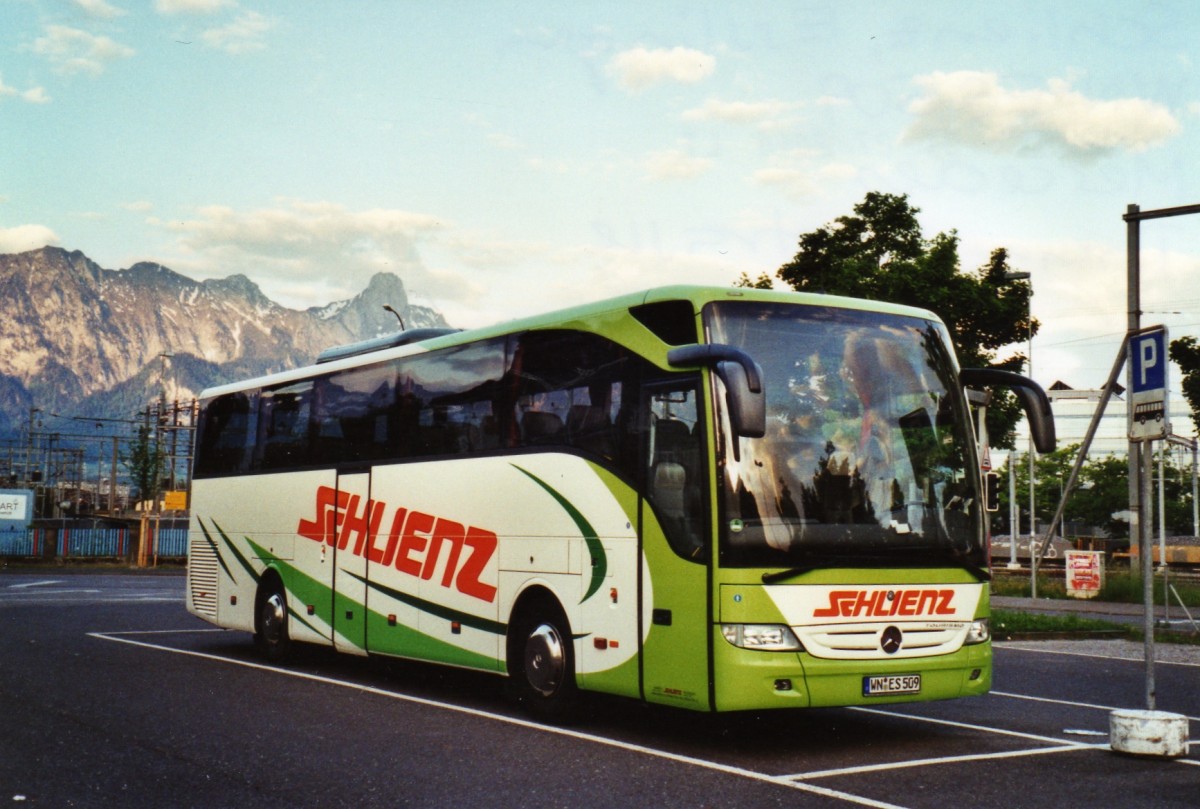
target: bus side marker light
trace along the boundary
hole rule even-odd
[[[237,596],[235,595],[231,595],[230,598],[230,604],[234,606],[238,605],[237,604]]]
[[[618,588],[614,587],[610,589],[610,596],[612,604],[618,604]]]
[[[452,634],[458,635],[462,633],[462,628],[461,623],[457,621],[453,621],[451,624],[451,630]]]
[[[396,626],[397,620],[397,616],[394,614],[389,614],[387,617],[388,626]]]
[[[315,614],[315,605],[307,605],[306,611],[307,615],[311,616]]]
[[[594,647],[598,650],[606,650],[609,646],[608,640],[604,638],[596,637],[594,640]]]

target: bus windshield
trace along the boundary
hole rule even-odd
[[[726,300],[705,307],[708,340],[740,347],[762,365],[766,390],[766,434],[760,439],[733,436],[724,412],[718,420],[722,502],[720,538],[720,564],[732,567],[843,567],[956,565],[976,569],[986,566],[975,456],[964,396],[956,383],[956,371],[944,326],[933,320],[832,307]]]

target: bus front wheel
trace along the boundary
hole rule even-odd
[[[524,610],[517,621],[510,645],[509,666],[518,699],[529,713],[543,721],[561,723],[578,718],[579,694],[576,684],[573,644],[568,623],[557,606],[543,603],[535,608]]]
[[[276,662],[282,661],[287,655],[290,645],[290,639],[288,627],[288,610],[286,593],[281,582],[275,579],[265,583],[258,599],[258,606],[255,616],[255,643],[259,650],[269,661]]]

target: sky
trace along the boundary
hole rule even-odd
[[[668,283],[730,284],[741,275],[772,274],[796,253],[798,237],[848,213],[870,191],[909,195],[926,236],[956,231],[963,271],[975,271],[997,246],[1008,248],[1012,269],[1030,272],[1041,333],[1033,340],[1033,377],[1046,386],[1059,379],[1077,388],[1102,386],[1126,327],[1126,205],[1148,210],[1200,203],[1200,3],[1178,2],[697,2],[548,2],[225,0],[0,0],[0,254],[61,245],[114,270],[153,260],[198,280],[244,273],[280,304],[302,309],[354,296],[381,270],[403,278],[412,302],[435,307],[455,326],[472,327]],[[1142,223],[1143,324],[1164,323],[1173,338],[1200,334],[1200,215]]]

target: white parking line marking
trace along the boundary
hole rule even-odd
[[[6,589],[20,589],[58,584],[62,583],[61,580],[45,580],[41,581],[37,581],[24,583],[20,584],[8,585]]]
[[[34,591],[15,593],[10,593],[8,597],[37,598],[42,598],[67,594],[96,594],[102,592],[100,589],[93,589],[89,588],[85,589],[75,588],[77,589],[32,590]]]
[[[1143,657],[1131,657],[1107,655],[1102,655],[1091,653],[1049,649],[1031,648],[1025,646],[1005,644],[994,648],[1010,651],[1016,651],[1043,654],[1080,657],[1100,659],[1108,661],[1124,662],[1140,664],[1144,662]],[[1200,663],[1181,661],[1172,661],[1156,659],[1155,664],[1161,666],[1176,666],[1196,668],[1200,668]]]
[[[884,710],[877,708],[870,708],[858,706],[847,709],[849,710],[885,716],[982,732],[1031,740],[1056,745],[1073,744],[1058,738],[988,726]]]
[[[238,660],[202,652],[179,649],[124,637],[131,632],[92,632],[87,635],[99,639],[255,669],[318,683],[335,686],[409,703],[447,710],[466,715],[493,720],[528,729],[595,743],[618,749],[702,768],[712,771],[800,791],[875,809],[905,809],[900,806],[810,784],[796,782],[785,776],[775,776],[734,766],[674,753],[566,728],[555,727],[481,710],[394,692],[317,675],[277,668],[249,661]]]
[[[992,691],[988,693],[993,696],[1029,701],[1047,703],[1110,712],[1114,710],[1122,710],[1122,708],[1067,700],[1056,699],[998,691]],[[1200,721],[1200,718],[1188,716],[1187,718],[1192,721]]]
[[[1066,744],[1060,746],[982,754],[977,754],[910,760],[897,762],[800,773],[788,777],[793,779],[802,780],[885,771],[904,768],[950,763],[956,763],[1014,758],[1065,752],[1074,752],[1082,750],[1108,749],[1108,745]]]

